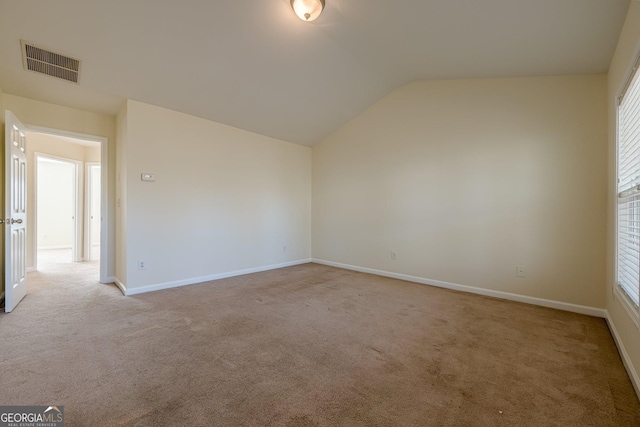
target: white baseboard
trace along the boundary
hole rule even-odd
[[[190,285],[216,280],[249,274],[271,270],[298,265],[312,262],[312,259],[303,259],[290,262],[259,267],[223,273],[207,276],[193,278],[145,286],[132,288],[128,288],[120,283],[119,281],[115,281],[116,285],[118,285],[126,296],[135,295],[155,291]]]
[[[29,273],[37,271],[38,270],[34,267],[28,267],[27,269],[26,267],[26,272]]]
[[[582,314],[603,318],[607,316],[606,310],[592,307],[550,300],[505,292],[446,282],[419,277],[385,271],[322,260],[313,258],[312,262],[346,269],[361,272],[428,285],[486,296],[551,308]]]
[[[606,311],[606,320],[619,352],[622,360],[625,367],[638,397],[640,398],[640,377],[633,364],[629,355],[617,330],[613,321],[610,316],[608,311]]]
[[[111,276],[107,278],[108,282],[105,283],[114,283],[121,291],[123,295],[126,295],[126,287],[118,278],[114,276]]]

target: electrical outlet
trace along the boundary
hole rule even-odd
[[[391,251],[391,259],[393,260],[397,260],[397,252],[395,251]]]
[[[147,266],[145,261],[143,260],[139,260],[138,263],[138,270],[146,270]]]
[[[525,278],[526,276],[526,269],[524,265],[517,265],[516,268],[516,276],[521,278]]]

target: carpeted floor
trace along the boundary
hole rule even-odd
[[[640,406],[604,320],[564,312],[451,291],[314,264],[310,264],[131,297],[124,297],[114,285],[98,285],[94,263],[58,265],[55,269],[30,274],[29,294],[12,314],[0,314],[0,405],[64,405],[67,426],[586,426],[640,426]]]

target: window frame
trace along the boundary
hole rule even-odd
[[[620,191],[619,186],[620,174],[620,108],[623,99],[637,74],[639,77],[636,84],[640,84],[640,52],[634,57],[636,58],[628,72],[628,76],[624,84],[615,99],[615,153],[616,157],[615,170],[615,212],[614,216],[615,220],[615,247],[613,295],[615,300],[620,300],[621,304],[634,323],[636,328],[640,330],[640,303],[637,305],[627,293],[619,282],[619,226],[619,205]],[[638,120],[640,121],[640,115]]]

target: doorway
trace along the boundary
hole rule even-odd
[[[33,184],[28,183],[29,215],[28,222],[31,227],[27,249],[27,263],[30,271],[68,271],[70,275],[80,263],[84,263],[83,271],[92,266],[96,280],[103,282],[107,274],[105,261],[101,255],[101,246],[105,243],[102,235],[106,233],[103,210],[104,189],[102,175],[104,171],[102,165],[106,142],[51,130],[33,129],[27,132],[27,151],[28,163],[27,170]]]
[[[63,263],[78,262],[78,213],[81,201],[78,197],[79,162],[70,159],[35,153],[36,179],[35,185],[36,197],[36,257],[36,268],[47,266],[51,263]]]
[[[77,148],[91,146],[97,158],[91,159],[86,154],[74,162],[100,163],[100,182],[99,186],[100,197],[95,195],[93,213],[99,209],[99,240],[91,238],[100,248],[95,277],[95,283],[112,283],[108,270],[110,255],[108,233],[109,229],[108,204],[108,138],[24,124],[10,110],[5,110],[5,150],[4,169],[5,191],[4,197],[5,217],[1,221],[11,227],[5,227],[3,248],[4,256],[4,265],[5,291],[0,297],[0,305],[4,299],[4,312],[11,312],[27,294],[28,276],[37,270],[37,249],[38,245],[37,232],[36,174],[37,168],[35,151],[48,152],[47,156],[69,159],[74,156],[56,153],[55,150],[61,148],[55,143],[51,143],[51,139],[71,143]],[[75,192],[76,203],[73,228],[76,233],[76,252],[73,251],[73,239],[71,250],[78,262],[84,260],[84,230],[90,227],[82,221],[85,210],[84,205],[83,178],[77,178],[84,173],[84,163],[74,169],[76,185]],[[62,267],[58,273],[49,276],[57,282],[65,283],[67,279],[77,277],[71,269]],[[92,267],[92,262],[84,263],[76,262],[65,265],[87,266]],[[100,200],[100,205],[97,209],[96,199]],[[41,146],[45,151],[38,148],[38,139]],[[40,140],[49,138],[48,143]]]

